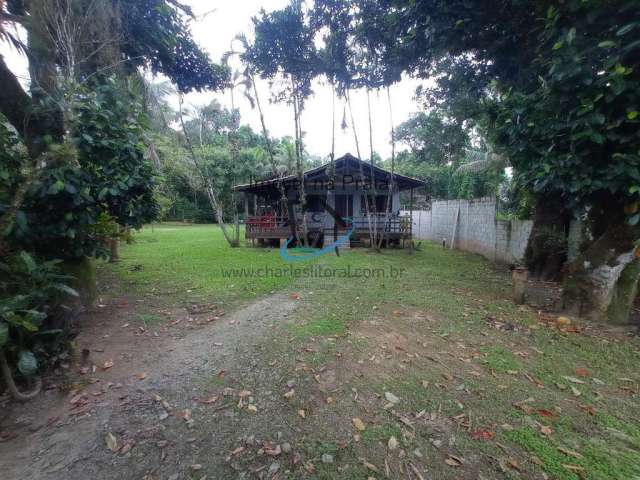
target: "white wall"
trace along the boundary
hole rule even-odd
[[[532,220],[522,220],[504,221],[496,219],[496,201],[491,197],[471,200],[453,200],[433,201],[431,211],[413,211],[413,238],[431,240],[439,242],[445,241],[448,248],[453,243],[455,248],[480,254],[491,260],[506,263],[516,263],[522,260],[532,226]]]

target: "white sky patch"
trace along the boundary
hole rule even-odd
[[[209,53],[213,61],[219,62],[223,54],[231,49],[232,41],[237,34],[244,33],[251,38],[252,32],[252,17],[258,14],[261,8],[269,11],[281,8],[288,4],[288,0],[185,0],[184,3],[191,5],[198,19],[190,24],[195,41]],[[332,106],[332,90],[329,84],[313,81],[313,95],[307,100],[302,117],[302,127],[305,135],[304,140],[307,152],[327,158],[331,150]],[[371,92],[371,101],[373,132],[373,147],[384,159],[391,155],[391,128],[386,91]],[[269,101],[271,96],[267,80],[258,80],[258,88],[270,134],[277,137],[294,135],[293,109],[285,104],[274,104]],[[408,118],[411,114],[420,110],[413,98],[416,87],[424,82],[407,78],[391,87],[393,119],[396,126]],[[351,97],[361,154],[367,160],[370,154],[366,95],[364,91],[354,91]],[[344,100],[336,99],[336,158],[346,153],[357,154],[347,111],[348,130],[340,129],[345,105]],[[28,71],[26,58],[2,42],[0,50],[10,68],[20,79],[24,86],[28,83]],[[204,105],[215,99],[230,109],[231,103],[229,91],[217,93],[211,92],[195,92],[185,96],[185,103],[195,105]],[[261,132],[258,112],[253,110],[238,88],[236,95],[236,107],[240,110],[242,123],[248,124],[257,132]],[[396,151],[406,149],[400,145],[396,145]]]

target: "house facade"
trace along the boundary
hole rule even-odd
[[[292,175],[236,186],[235,190],[245,195],[246,238],[261,244],[281,244],[302,238],[306,230],[308,244],[319,247],[334,242],[340,237],[349,236],[350,240],[347,245],[370,245],[372,237],[384,245],[400,245],[411,239],[411,217],[400,215],[400,192],[409,190],[413,199],[413,190],[425,186],[423,181],[390,172],[362,161],[348,154],[331,163],[306,171],[303,176],[306,209],[302,209],[300,178]]]

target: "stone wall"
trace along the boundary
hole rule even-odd
[[[414,238],[445,242],[447,247],[452,247],[480,254],[493,261],[505,263],[516,263],[522,260],[532,226],[532,220],[519,220],[505,221],[496,219],[496,201],[492,198],[480,198],[482,199],[465,200],[433,201],[431,211],[413,211],[413,228]]]

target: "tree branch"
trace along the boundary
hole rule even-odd
[[[0,54],[0,85],[3,85],[0,89],[0,111],[25,140],[30,136],[28,132],[28,118],[32,104],[32,99],[22,87],[14,74],[10,71],[3,58]]]

